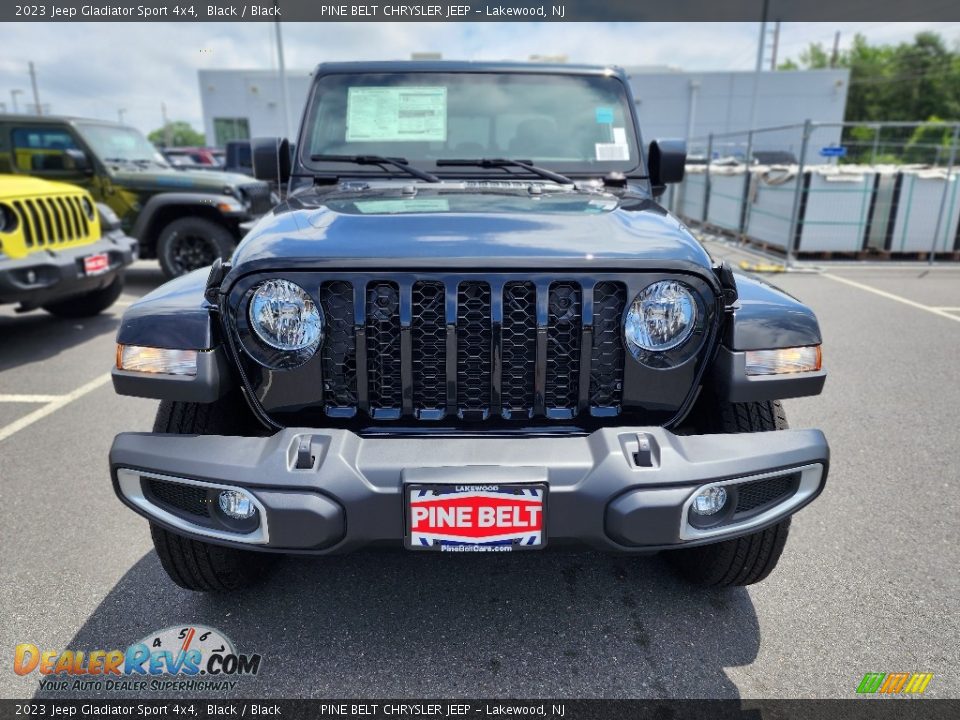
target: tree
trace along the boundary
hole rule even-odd
[[[850,48],[839,53],[835,66],[850,70],[845,120],[849,122],[870,123],[889,121],[912,122],[955,122],[960,119],[960,48],[950,51],[939,34],[932,32],[921,32],[912,41],[891,45],[870,45],[864,36],[857,34]],[[879,138],[874,138],[874,126],[845,127],[842,140],[852,148],[847,161],[871,161],[874,146],[882,153],[893,150],[901,160],[909,162],[933,162],[942,155],[944,128],[884,128]],[[815,69],[830,67],[830,57],[820,44],[813,44],[799,55],[798,61],[789,60],[780,67]]]
[[[839,53],[835,66],[850,69],[850,80],[845,119],[852,122],[889,121],[923,121],[935,116],[951,121],[960,118],[960,51],[949,51],[939,33],[923,32],[916,35],[912,43],[870,46],[864,36],[857,34],[850,48]],[[788,60],[781,68],[820,69],[830,67],[830,56],[820,43],[814,43],[801,53],[798,61]]]
[[[205,146],[205,134],[195,131],[189,123],[184,121],[174,121],[169,123],[167,128],[159,128],[149,133],[148,139],[157,146],[165,146],[169,132],[170,147],[199,146]]]

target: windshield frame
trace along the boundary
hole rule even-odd
[[[108,170],[113,167],[132,166],[140,166],[140,163],[147,162],[166,169],[173,169],[163,156],[159,149],[140,131],[135,127],[106,122],[101,122],[84,120],[74,122],[73,126],[78,134],[93,156]],[[153,151],[148,158],[127,159],[120,162],[113,160],[108,160],[91,138],[90,129],[100,129],[102,128],[124,132],[132,132],[140,136],[143,140]]]
[[[573,67],[479,65],[475,67],[433,65],[415,66],[399,62],[394,68],[388,64],[378,64],[374,67],[365,67],[360,63],[351,66],[326,69],[321,65],[318,69],[308,95],[298,136],[295,162],[292,177],[330,179],[349,177],[363,179],[409,177],[398,170],[365,169],[361,166],[338,163],[311,161],[310,135],[319,106],[319,97],[323,78],[340,75],[358,75],[419,74],[424,76],[435,75],[499,75],[506,74],[535,76],[600,77],[619,82],[623,91],[626,118],[632,125],[637,151],[636,164],[627,170],[611,167],[610,171],[625,175],[628,180],[648,182],[647,158],[631,88],[621,71],[600,67],[586,69]],[[415,157],[405,157],[411,164],[444,180],[464,180],[487,179],[518,180],[532,179],[544,183],[544,178],[518,167],[500,167],[438,166],[436,162]],[[533,164],[577,180],[603,178],[606,174],[599,170],[570,169],[559,163],[534,158],[512,158],[513,159],[533,160]]]

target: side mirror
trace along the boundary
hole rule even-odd
[[[261,180],[276,181],[281,185],[286,184],[290,177],[291,157],[288,140],[279,138],[271,137],[269,138],[254,138],[251,142],[253,171],[256,178]]]
[[[686,146],[684,140],[655,140],[650,143],[648,157],[649,175],[655,196],[660,195],[665,191],[667,184],[677,183],[683,180],[686,158]]]
[[[75,171],[86,173],[92,172],[92,166],[89,158],[85,152],[79,149],[73,148],[69,148],[64,151],[65,156],[68,161],[67,166],[71,169]]]

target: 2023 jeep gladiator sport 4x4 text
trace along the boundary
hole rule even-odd
[[[128,308],[119,331],[114,383],[118,393],[162,399],[153,433],[122,433],[110,451],[111,477],[120,500],[149,520],[158,555],[174,582],[195,590],[231,590],[261,578],[274,553],[338,553],[381,544],[437,552],[522,551],[576,544],[622,553],[665,552],[681,573],[703,585],[743,585],[763,579],[779,561],[792,514],[813,500],[825,486],[828,446],[820,430],[788,430],[779,399],[819,393],[824,384],[817,319],[794,298],[715,262],[683,225],[655,201],[665,184],[683,178],[683,144],[657,140],[644,150],[630,90],[621,71],[608,68],[440,63],[326,63],[317,68],[292,162],[285,140],[254,140],[256,174],[290,181],[287,200],[258,222],[228,262],[175,279]]]

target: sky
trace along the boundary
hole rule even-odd
[[[273,23],[0,23],[0,110],[12,111],[11,90],[21,90],[16,99],[21,110],[33,101],[27,62],[35,63],[41,103],[53,113],[116,120],[122,112],[124,120],[146,132],[162,126],[161,103],[165,103],[170,120],[185,120],[199,130],[203,127],[197,69],[267,69],[277,67]],[[324,60],[408,59],[412,52],[440,52],[445,59],[482,60],[525,60],[532,55],[566,55],[570,62],[622,65],[666,65],[692,71],[752,69],[756,61],[760,23],[289,23],[281,25],[287,69],[308,70]],[[904,23],[882,22],[838,23],[798,22],[781,25],[778,58],[795,57],[813,41],[831,48],[835,31],[841,34],[840,48],[847,47],[858,32],[874,43],[909,41],[918,31],[938,30],[951,46],[960,46],[960,23]]]

